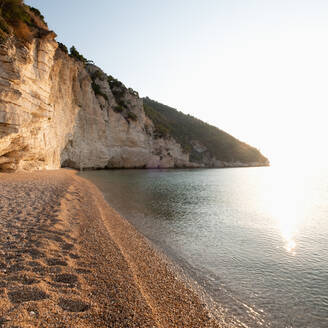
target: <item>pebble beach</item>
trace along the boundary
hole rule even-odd
[[[0,174],[0,327],[159,327],[163,328],[178,327],[229,327],[222,323],[194,289],[173,269],[173,265],[122,217],[107,204],[99,190],[90,182],[76,175],[75,171],[62,169],[51,171],[41,171],[30,173]]]

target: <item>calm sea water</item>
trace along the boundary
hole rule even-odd
[[[277,169],[273,168],[263,168],[180,170],[123,170],[82,172],[82,176],[88,178],[101,189],[110,205],[123,215],[141,232],[173,259],[217,301],[227,309],[227,315],[238,327],[305,327],[328,328],[328,170]]]

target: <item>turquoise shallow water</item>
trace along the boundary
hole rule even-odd
[[[80,173],[100,188],[109,204],[124,216],[141,232],[173,259],[217,301],[227,309],[227,316],[240,327],[305,327],[328,328],[328,170],[319,170],[262,168],[175,170],[135,170],[91,171]]]

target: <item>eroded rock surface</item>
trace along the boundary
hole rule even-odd
[[[13,36],[0,46],[0,171],[54,169],[62,167],[81,168],[158,168],[181,167],[227,167],[264,165],[262,163],[225,162],[215,159],[203,144],[197,140],[192,141],[191,153],[186,152],[172,137],[158,137],[153,123],[145,114],[142,100],[135,91],[127,88],[120,82],[107,75],[99,68],[92,64],[87,64],[72,58],[59,48],[52,31],[42,36],[36,37],[30,42],[22,43]]]
[[[49,38],[36,38],[30,43],[23,44],[12,38],[0,47],[0,171],[54,169],[63,166],[78,168],[104,168],[165,167],[194,166],[189,161],[189,157],[172,138],[166,139],[155,138],[153,134],[153,124],[144,114],[142,101],[132,89],[126,89],[120,95],[126,105],[122,112],[118,112],[117,89],[112,91],[105,75],[99,68],[93,65],[85,65],[71,58],[58,48],[57,42]],[[95,84],[100,91],[97,95],[94,89]]]

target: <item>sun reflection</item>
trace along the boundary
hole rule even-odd
[[[292,254],[295,255],[296,250],[296,243],[295,239],[298,229],[298,218],[297,212],[293,204],[288,204],[288,208],[287,206],[280,207],[280,212],[275,217],[276,221],[277,219],[279,229],[284,243],[284,247],[286,251]]]
[[[296,225],[293,227],[288,227],[286,230],[286,227],[280,222],[279,221],[280,225],[281,235],[282,235],[284,243],[284,248],[285,250],[293,255],[297,254],[296,253],[296,245],[295,236],[297,232],[297,228]]]
[[[295,210],[294,214],[293,212],[292,214],[291,207],[284,207],[279,209],[281,211],[278,215],[274,216],[277,221],[278,225],[284,244],[284,249],[293,255],[297,254],[296,253],[296,240],[295,242],[296,235],[298,231],[298,217]],[[282,212],[285,211],[284,213]]]
[[[284,248],[289,252],[293,254],[293,255],[297,254],[294,252],[294,250],[296,247],[296,242],[294,240],[290,240],[288,241],[287,242],[287,243]]]
[[[287,170],[285,166],[283,169],[277,168],[272,168],[272,175],[271,175],[268,187],[268,202],[269,206],[268,210],[276,222],[283,242],[283,247],[290,255],[295,255],[297,246],[296,239],[298,231],[304,216],[305,206],[305,195],[304,193],[305,189],[304,180],[295,170],[291,171]]]

